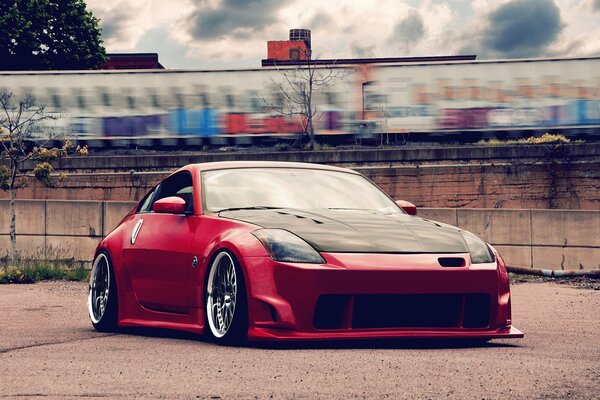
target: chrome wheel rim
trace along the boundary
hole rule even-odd
[[[226,252],[220,252],[212,263],[207,283],[207,302],[206,302],[208,321],[212,334],[218,338],[223,337],[229,330],[233,321],[237,297],[237,277],[234,263],[232,257]]]
[[[89,285],[88,306],[90,317],[93,323],[99,323],[105,313],[108,304],[110,289],[110,271],[108,259],[105,254],[100,254],[94,262],[91,273]]]

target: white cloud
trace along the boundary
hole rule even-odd
[[[556,0],[557,3],[561,10],[561,14],[564,24],[564,28],[561,36],[558,41],[549,48],[559,55],[583,56],[588,55],[600,55],[600,9],[594,13],[594,0]]]
[[[190,8],[191,4],[190,0],[171,0],[167,1],[161,0],[87,0],[88,7],[95,15],[101,19],[101,27],[104,20],[111,21],[115,15],[123,15],[127,16],[119,21],[122,26],[122,33],[116,37],[105,38],[105,45],[108,51],[132,51],[139,40],[147,31],[159,27],[169,26],[182,15],[186,13]]]
[[[491,14],[501,6],[513,0],[340,0],[316,3],[312,0],[171,0],[88,0],[88,5],[96,15],[104,19],[112,35],[104,39],[108,51],[138,51],[141,41],[148,52],[148,40],[142,41],[148,31],[158,29],[167,33],[169,43],[174,43],[174,50],[165,55],[174,61],[160,58],[169,67],[196,65],[200,68],[206,66],[252,67],[260,65],[260,59],[266,58],[266,41],[271,40],[286,40],[289,28],[311,28],[314,54],[321,58],[367,57],[391,57],[457,54],[471,49],[485,55],[485,50],[478,49],[473,45],[484,30]],[[587,55],[600,53],[600,25],[598,21],[599,12],[593,12],[596,0],[554,0],[560,11],[560,18],[564,26],[555,39],[541,50],[549,55]],[[410,46],[400,46],[389,39],[400,21],[414,14],[420,15],[423,23],[423,32],[420,38],[411,42]],[[244,15],[236,14],[239,8]]]

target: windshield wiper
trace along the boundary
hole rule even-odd
[[[277,209],[281,209],[282,207],[262,206],[250,206],[246,207],[237,207],[227,208],[221,209],[215,212],[221,213],[220,212],[243,210],[262,210]]]

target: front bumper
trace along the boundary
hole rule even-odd
[[[465,259],[465,267],[441,267],[438,257],[454,257],[458,255],[426,254],[413,255],[369,254],[323,254],[327,263],[323,265],[276,262],[267,257],[244,257],[248,280],[249,318],[248,339],[258,341],[267,340],[387,339],[392,338],[462,338],[483,339],[523,337],[523,333],[511,326],[510,293],[495,263],[472,266],[468,254],[462,255]]]

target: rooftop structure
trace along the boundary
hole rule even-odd
[[[159,62],[157,53],[107,53],[108,59],[101,67],[101,69],[113,70],[132,69],[165,69]]]

